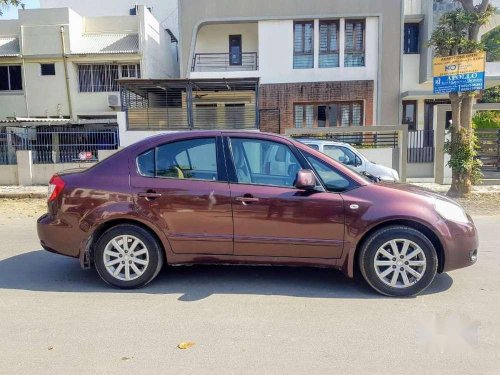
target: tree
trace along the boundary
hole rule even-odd
[[[482,40],[484,47],[487,52],[487,61],[500,61],[500,26],[498,26],[484,35],[483,34]]]
[[[0,15],[2,15],[3,14],[2,9],[6,8],[10,6],[18,7],[20,6],[24,8],[24,5],[22,1],[20,0],[0,0]]]
[[[481,178],[480,163],[476,158],[476,141],[472,124],[472,109],[476,92],[450,93],[449,98],[451,103],[452,111],[451,141],[446,143],[445,149],[450,155],[450,160],[448,164],[452,169],[452,185],[447,195],[460,197],[470,193],[472,188],[472,184],[476,182]],[[429,41],[429,45],[435,48],[435,54],[440,57],[483,51],[484,47],[479,38],[480,27],[486,23],[495,11],[489,0],[481,0],[480,4],[474,5],[473,0],[454,0],[462,6],[454,11],[446,13],[442,16]]]
[[[484,91],[481,100],[482,103],[500,103],[500,85],[498,85],[485,90]]]

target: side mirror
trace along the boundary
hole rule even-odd
[[[359,158],[356,154],[355,163],[355,167],[357,167],[362,165],[362,161],[361,158]]]
[[[316,187],[317,183],[316,178],[314,174],[311,170],[304,169],[297,172],[296,178],[294,186],[298,189],[305,190],[314,190]]]

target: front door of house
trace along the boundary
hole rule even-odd
[[[230,35],[229,38],[229,64],[232,65],[242,65],[242,36],[240,35]]]

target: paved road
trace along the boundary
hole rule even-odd
[[[10,219],[0,216],[0,373],[117,373],[124,372],[176,374],[202,373],[215,374],[264,373],[269,374],[312,373],[428,374],[499,373],[500,327],[500,216],[476,217],[481,239],[480,259],[474,267],[439,276],[423,296],[411,299],[390,299],[375,294],[360,281],[347,280],[339,272],[328,270],[252,267],[184,267],[165,270],[151,286],[139,291],[123,292],[104,287],[94,271],[81,271],[77,261],[41,251],[37,241],[33,218]],[[194,341],[196,346],[181,351],[175,346],[184,341]]]

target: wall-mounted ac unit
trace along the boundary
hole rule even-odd
[[[121,102],[120,95],[115,94],[111,94],[107,96],[108,106],[114,108],[121,107]]]

